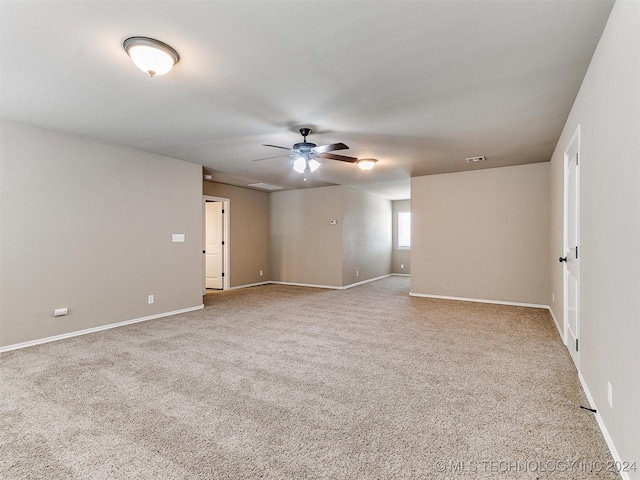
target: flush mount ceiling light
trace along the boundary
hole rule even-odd
[[[370,170],[374,167],[377,162],[377,160],[372,158],[363,158],[357,160],[356,163],[360,169],[366,171]]]
[[[123,41],[123,47],[134,63],[138,68],[152,77],[158,75],[163,75],[170,71],[175,64],[179,62],[179,55],[175,49],[161,41],[147,37],[130,37]]]

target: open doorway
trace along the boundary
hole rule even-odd
[[[226,198],[203,196],[203,294],[207,294],[207,290],[223,290],[229,288],[229,251],[230,247],[229,234],[230,200]]]

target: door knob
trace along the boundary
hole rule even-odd
[[[560,263],[565,262],[566,264],[567,260],[567,257],[566,256],[564,257],[559,257],[559,261]]]

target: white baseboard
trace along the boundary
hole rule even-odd
[[[351,288],[368,283],[376,281],[381,279],[386,278],[391,276],[391,274],[386,274],[388,275],[385,275],[369,279],[341,287],[339,288],[343,289],[347,289]]]
[[[566,341],[565,343],[563,328],[562,329],[551,307],[549,306],[548,305],[548,309],[550,313],[556,327],[559,333],[561,339],[564,345],[565,344],[566,346]]]
[[[409,274],[397,274],[389,274],[365,280],[355,283],[343,286],[339,286],[315,284],[311,284],[295,282],[271,281],[267,281],[249,284],[230,287],[228,290],[232,290],[265,285],[271,284],[317,288],[341,290],[352,288],[361,285],[375,281],[392,276],[404,276],[409,277]]]
[[[461,297],[448,296],[436,295],[425,294],[421,294],[410,292],[409,294],[410,296],[440,299],[471,302],[504,305],[524,307],[546,309],[550,308],[546,305],[516,302],[504,301],[482,299]]]
[[[0,347],[0,353],[42,344],[92,333],[146,321],[202,309],[204,308],[204,303],[197,306],[153,315],[100,326],[67,333],[21,343]]]
[[[333,289],[341,289],[344,287],[338,286],[323,285],[313,284],[309,284],[293,282],[272,281],[268,283],[280,285],[296,286],[316,288]]]
[[[593,398],[583,377],[579,371],[578,373],[579,380],[587,398],[591,408],[597,410],[594,414],[598,425],[602,433],[606,443],[610,451],[614,461],[619,465],[624,464],[606,427],[599,410]],[[632,480],[628,472],[623,471],[619,473],[623,480]]]
[[[263,281],[265,282],[260,282],[249,284],[242,285],[230,287],[228,290],[232,290],[246,288],[265,285],[272,283],[274,283],[270,281]]]
[[[379,280],[391,276],[391,274],[385,275],[369,279],[359,282],[343,286],[334,286],[313,284],[309,284],[293,282],[289,282],[273,281],[267,283],[282,285],[297,286],[305,287],[343,290],[355,287],[361,285]]]

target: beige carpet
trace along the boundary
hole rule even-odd
[[[0,355],[0,479],[188,479],[274,479],[619,478],[603,469],[611,459],[591,412],[578,408],[586,403],[573,366],[547,311],[534,309],[408,297],[408,278],[394,277],[343,291],[272,285],[207,295],[204,310],[69,339]]]

